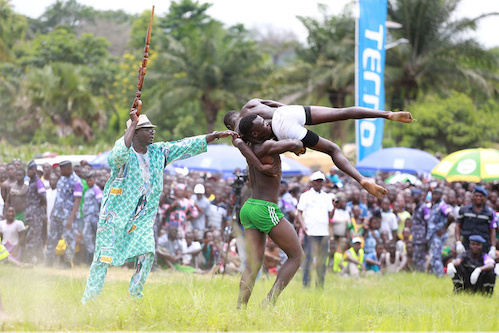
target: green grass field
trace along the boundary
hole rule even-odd
[[[95,302],[83,306],[80,302],[88,272],[88,268],[80,267],[73,270],[61,270],[38,267],[27,269],[4,264],[0,268],[0,292],[6,313],[0,325],[0,331],[499,331],[498,295],[488,298],[477,295],[455,295],[451,292],[452,284],[449,278],[440,279],[424,274],[401,274],[378,277],[374,276],[356,280],[339,277],[328,273],[324,290],[301,288],[301,270],[280,297],[275,307],[262,309],[259,305],[274,282],[275,276],[268,279],[264,276],[258,280],[248,307],[244,310],[235,310],[239,280],[239,276],[226,276],[196,275],[166,271],[152,272],[144,289],[145,297],[139,301],[132,301],[127,295],[128,282],[133,270],[113,267],[109,270],[104,290]]]

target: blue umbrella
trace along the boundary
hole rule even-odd
[[[237,148],[233,146],[219,144],[221,145],[208,145],[207,152],[183,160],[179,160],[172,163],[174,167],[183,168],[185,167],[190,170],[196,170],[223,174],[224,177],[228,177],[232,176],[235,169],[238,168],[242,170],[246,169],[247,165],[246,160]],[[311,173],[310,169],[299,162],[285,156],[281,156],[283,175],[286,176],[299,176],[308,175]]]
[[[92,167],[97,169],[100,168],[108,168],[109,166],[108,161],[108,157],[111,151],[111,150],[98,154],[96,158],[90,161],[89,162],[89,163]],[[171,174],[175,174],[176,172],[174,168],[171,164],[170,164],[166,166],[165,171]]]
[[[369,172],[384,171],[388,172],[393,171],[398,171],[416,174],[429,173],[440,162],[437,158],[431,154],[421,150],[403,147],[394,147],[382,149],[367,156],[358,163],[355,167],[361,172]]]

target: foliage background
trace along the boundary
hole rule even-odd
[[[299,17],[309,34],[306,43],[299,43],[296,37],[286,32],[251,31],[242,25],[227,26],[206,14],[209,3],[201,4],[194,0],[174,0],[167,13],[155,16],[149,61],[142,97],[145,112],[159,125],[157,137],[164,141],[224,129],[222,118],[226,111],[239,108],[249,99],[255,97],[278,100],[288,104],[304,104],[346,107],[354,104],[354,62],[355,28],[352,2],[338,15],[328,14],[326,5],[320,5],[321,18]],[[129,15],[122,11],[99,11],[72,0],[58,0],[35,20],[16,13],[9,0],[0,0],[0,97],[2,101],[0,129],[1,157],[8,160],[18,147],[30,144],[28,160],[51,144],[65,154],[77,153],[82,146],[87,153],[108,147],[122,134],[134,94],[150,12],[146,11],[139,15]],[[487,49],[468,37],[467,32],[474,30],[482,18],[499,13],[455,20],[452,15],[461,0],[416,1],[388,0],[388,19],[403,24],[402,28],[388,30],[387,43],[403,38],[410,42],[387,50],[385,79],[386,109],[411,111],[418,122],[408,125],[386,122],[383,146],[405,146],[445,154],[464,148],[499,147],[498,132],[494,125],[499,114],[499,49]],[[354,141],[354,121],[344,121],[313,127],[319,134],[342,145]]]

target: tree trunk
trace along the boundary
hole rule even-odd
[[[210,99],[208,95],[204,94],[201,98],[203,110],[207,122],[208,132],[209,133],[213,131],[214,131],[214,125],[217,118],[218,111],[220,110],[220,106],[215,102]]]

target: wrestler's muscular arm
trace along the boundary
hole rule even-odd
[[[269,176],[276,176],[279,170],[274,164],[264,164],[256,157],[254,153],[248,145],[240,138],[232,138],[233,145],[237,147],[240,151],[242,155],[246,158],[247,162],[254,166],[257,170]]]
[[[264,156],[268,156],[277,155],[289,151],[298,154],[303,150],[303,144],[301,140],[293,139],[287,139],[283,140],[276,141],[272,140],[267,140],[261,144],[255,152],[258,157]]]

